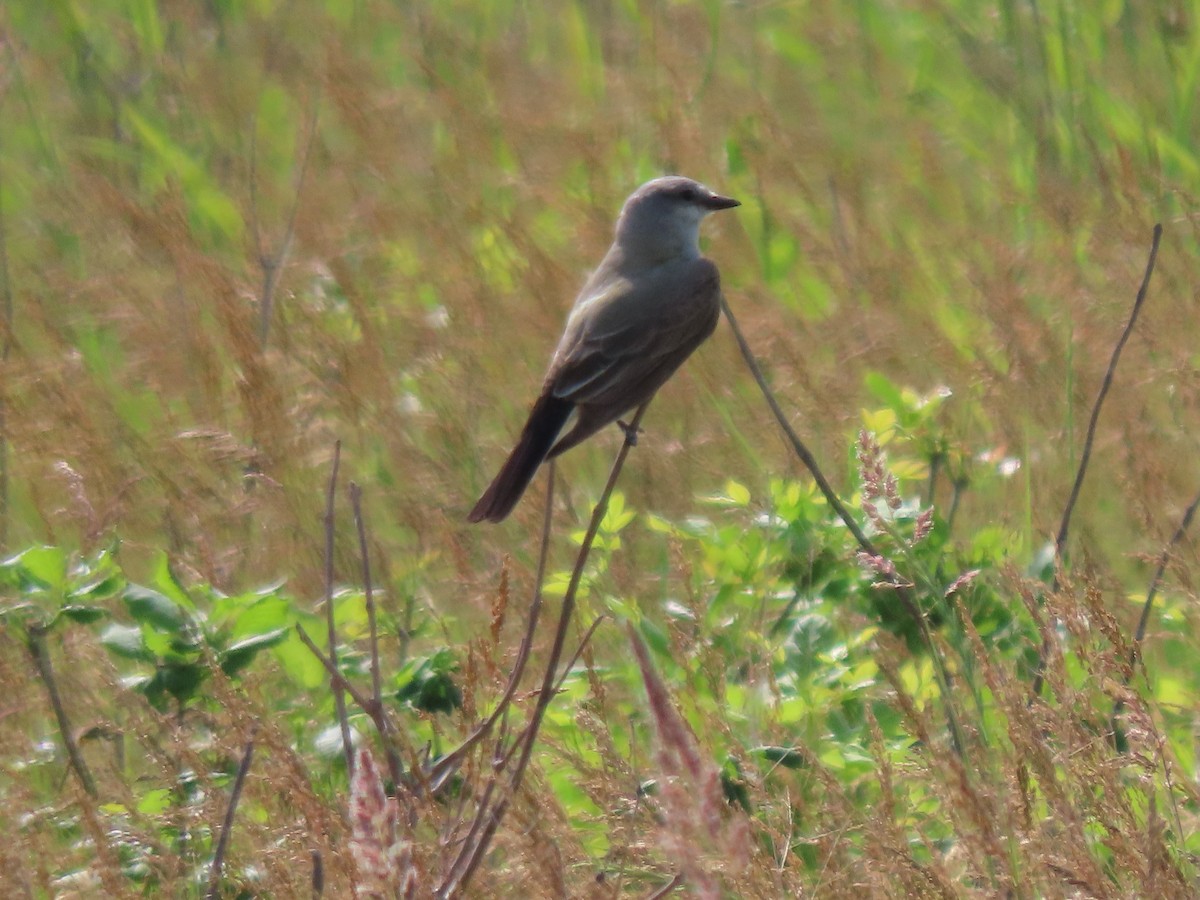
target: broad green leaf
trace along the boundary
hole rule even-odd
[[[158,591],[136,584],[130,584],[126,586],[123,600],[130,612],[137,621],[148,624],[157,629],[167,632],[178,632],[184,627],[186,619],[178,603]]]
[[[271,594],[257,599],[237,617],[232,626],[231,636],[235,639],[250,635],[255,635],[290,626],[294,617],[291,604],[286,598],[275,594]]]
[[[320,686],[328,680],[328,675],[323,665],[301,640],[293,628],[281,643],[271,649],[273,655],[293,682],[306,690],[311,690]]]
[[[63,606],[59,611],[60,615],[80,624],[91,624],[106,616],[109,612],[101,607],[79,604],[69,604]]]
[[[284,627],[269,632],[250,636],[233,644],[220,654],[220,666],[226,675],[233,676],[252,661],[261,650],[277,646],[285,640],[291,632],[290,628]]]
[[[142,692],[157,709],[164,710],[168,708],[167,699],[172,699],[177,704],[185,704],[193,699],[207,675],[205,667],[199,663],[184,663],[173,662],[160,665],[150,680],[141,687]]]
[[[66,576],[66,553],[59,548],[50,546],[37,546],[28,549],[0,564],[15,574],[14,584],[24,591],[35,590],[60,590],[64,587]]]
[[[152,661],[154,656],[146,647],[143,637],[142,629],[136,626],[129,626],[116,623],[112,623],[103,630],[100,636],[100,643],[113,653],[123,657],[143,661]]]
[[[144,815],[152,816],[160,814],[170,809],[172,802],[172,791],[167,788],[155,788],[147,791],[141,795],[136,807],[138,812]]]
[[[152,585],[165,596],[183,609],[194,610],[195,605],[191,597],[179,582],[171,567],[168,555],[160,551],[156,556],[152,576]]]

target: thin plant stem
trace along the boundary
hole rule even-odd
[[[631,448],[635,445],[639,426],[649,403],[638,408],[631,421],[624,426],[625,438],[610,471],[609,477],[594,509],[578,553],[562,603],[557,626],[538,697],[528,723],[520,738],[520,749],[506,789],[490,810],[482,805],[476,819],[485,823],[474,842],[467,841],[435,894],[441,900],[456,896],[465,888],[481,861],[512,799],[521,785],[546,711],[555,694],[558,672],[585,565],[601,523],[607,510],[610,497]]]
[[[349,490],[359,543],[362,566],[365,604],[369,626],[369,638],[371,658],[372,696],[373,708],[379,711],[378,717],[371,716],[379,731],[380,740],[384,749],[393,783],[399,784],[403,768],[394,740],[395,733],[390,718],[383,712],[382,681],[379,658],[378,628],[365,519],[362,512],[362,490],[356,482],[350,482]]]
[[[42,625],[31,625],[28,630],[28,646],[40,678],[46,686],[60,734],[66,750],[70,768],[74,772],[85,792],[93,798],[99,795],[93,778],[83,758],[75,738],[58,688],[45,638],[46,630]]]
[[[673,892],[677,888],[683,885],[685,880],[682,872],[676,872],[670,881],[649,895],[647,900],[660,900]]]
[[[1174,549],[1184,538],[1200,505],[1200,494],[1197,494],[1186,509],[1180,523],[1166,547],[1161,552],[1156,570],[1149,587],[1135,632],[1130,652],[1128,669],[1123,678],[1123,684],[1129,685],[1141,656],[1141,648],[1159,587],[1164,577]],[[1114,743],[1119,744],[1123,743],[1123,731],[1119,726],[1118,718],[1124,709],[1124,701],[1119,699],[1114,703],[1111,720]]]
[[[309,117],[307,133],[295,181],[294,193],[284,234],[275,253],[270,255],[265,249],[259,225],[257,183],[257,119],[252,124],[251,134],[250,189],[251,222],[258,253],[258,260],[263,276],[259,310],[260,314],[259,331],[260,346],[265,349],[267,345],[274,312],[274,300],[280,276],[285,265],[294,238],[297,213],[318,121],[318,108],[315,101]]]
[[[8,255],[7,232],[7,222],[4,212],[4,193],[3,166],[0,164],[0,373],[7,368],[13,342],[14,314],[14,304]],[[0,391],[0,552],[5,552],[8,546],[10,499],[8,412],[7,397]],[[0,161],[3,160],[2,134],[0,134]]]
[[[819,466],[814,456],[792,427],[769,385],[724,295],[721,296],[721,306],[744,359],[775,418],[795,453],[809,472],[829,505],[838,515],[864,552],[872,556],[879,556],[878,551],[838,496]],[[914,621],[930,651],[943,700],[943,706],[953,746],[960,757],[965,753],[964,739],[952,706],[949,678],[925,617],[908,588],[897,575],[889,579],[896,594]]]
[[[362,512],[362,489],[357,483],[352,481],[349,487],[350,496],[359,542],[363,576],[365,606],[368,618],[373,700],[378,704],[382,704],[382,688],[379,658],[377,620],[373,592],[368,543],[364,518]]]
[[[530,657],[543,603],[543,586],[549,551],[556,469],[552,458],[547,465],[547,486],[538,562],[533,595],[529,616],[513,667],[504,691],[491,714],[452,752],[440,759],[430,770],[430,781],[435,787],[443,782],[445,778],[459,767],[462,759],[476,744],[487,736],[500,718],[507,712],[518,688]]]
[[[217,900],[220,896],[220,878],[236,811],[253,756],[255,735],[258,726],[253,726],[249,738],[246,743],[242,759],[235,777],[214,856],[211,865],[206,897],[210,900]]]
[[[1073,513],[1084,482],[1094,443],[1099,418],[1104,401],[1112,385],[1121,354],[1131,335],[1147,295],[1150,282],[1155,266],[1163,229],[1160,222],[1154,226],[1151,246],[1141,284],[1139,288],[1128,320],[1114,348],[1091,412],[1082,452],[1076,474],[1062,517],[1055,541],[1056,570],[1051,589],[1052,594],[1061,588],[1060,576]],[[1040,650],[1031,692],[1032,699],[1038,697],[1044,684],[1050,637],[1047,633]]]
[[[300,639],[326,669],[336,690],[345,691],[359,708],[370,717],[380,736],[394,733],[391,724],[387,721],[385,708],[380,704],[376,704],[373,699],[359,691],[339,670],[335,661],[322,651],[300,623],[296,623],[296,630]],[[402,764],[390,741],[385,741],[390,776],[395,784],[409,784],[414,779],[405,779]]]
[[[333,600],[334,582],[335,504],[337,479],[340,466],[341,440],[335,442],[332,466],[328,484],[326,512],[324,518],[325,542],[325,600],[329,659],[334,672],[338,671],[337,634],[335,623]],[[347,772],[352,774],[354,767],[353,750],[343,688],[336,679],[331,682],[342,740]],[[341,684],[347,684],[343,678]]]

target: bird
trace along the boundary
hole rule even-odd
[[[467,517],[470,522],[502,522],[517,504],[542,463],[570,449],[627,413],[646,404],[688,357],[713,333],[719,320],[721,291],[718,267],[699,250],[700,222],[710,213],[740,206],[740,201],[718,194],[693,179],[671,174],[648,181],[630,195],[621,209],[610,248],[577,296],[541,388],[514,449]]]

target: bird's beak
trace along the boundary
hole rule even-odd
[[[714,211],[732,208],[740,206],[740,201],[732,198],[713,193],[703,201],[703,205],[710,210]]]

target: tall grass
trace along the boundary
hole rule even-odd
[[[1131,640],[1156,565],[1197,488],[1194,420],[1200,397],[1193,333],[1200,38],[1190,4],[979,3],[367,3],[105,0],[84,4],[7,3],[0,13],[0,547],[57,546],[3,568],[0,679],[10,699],[0,731],[0,872],[15,895],[200,893],[252,722],[257,741],[225,862],[226,885],[283,896],[309,892],[319,857],[326,896],[348,895],[354,875],[339,728],[321,666],[294,637],[264,639],[254,666],[225,673],[230,646],[282,623],[311,631],[332,560],[335,622],[350,680],[369,678],[358,536],[340,492],[332,555],[321,522],[334,443],[341,440],[343,480],[361,484],[376,582],[382,659],[406,772],[451,751],[502,695],[534,588],[541,507],[529,498],[503,528],[467,528],[463,518],[521,422],[570,299],[606,244],[619,202],[641,179],[682,171],[744,201],[704,236],[730,299],[786,410],[848,503],[861,488],[853,448],[861,424],[880,436],[904,498],[890,554],[915,583],[935,641],[923,645],[792,459],[724,327],[656,399],[582,580],[573,642],[601,615],[633,622],[648,648],[636,665],[623,630],[605,618],[548,708],[530,770],[470,888],[482,895],[648,895],[682,873],[733,895],[1193,896],[1197,889],[1193,547],[1175,543],[1135,668]],[[145,585],[201,619],[186,664],[212,670],[198,694],[157,708],[127,682],[183,652],[144,621],[142,656],[123,657],[72,603],[128,625],[126,582]],[[420,799],[400,817],[413,890],[428,890],[455,847],[444,843],[486,782],[491,744],[467,755],[447,794]],[[1084,424],[1142,273],[1152,223],[1166,226],[1153,288],[1106,403],[1056,590],[1045,557],[1075,476]],[[587,520],[619,435],[562,459],[546,595],[566,590],[570,529]],[[95,795],[64,778],[48,685],[54,682],[95,779]],[[693,829],[678,785],[710,786],[714,770],[729,801],[713,830]],[[672,706],[712,770],[660,771],[686,748]],[[37,620],[55,681],[35,669],[28,644]],[[423,705],[427,685],[462,700],[451,715]],[[1044,641],[1047,692],[1031,704],[1028,689]],[[936,509],[933,535],[909,547],[915,516]],[[946,704],[966,723],[959,754],[949,749]],[[514,696],[512,729],[537,702],[527,683]],[[976,567],[980,580],[947,598],[936,592]],[[950,692],[935,690],[935,659],[949,666]],[[372,722],[359,711],[350,723],[368,741]],[[1123,705],[1116,747],[1109,714]]]

